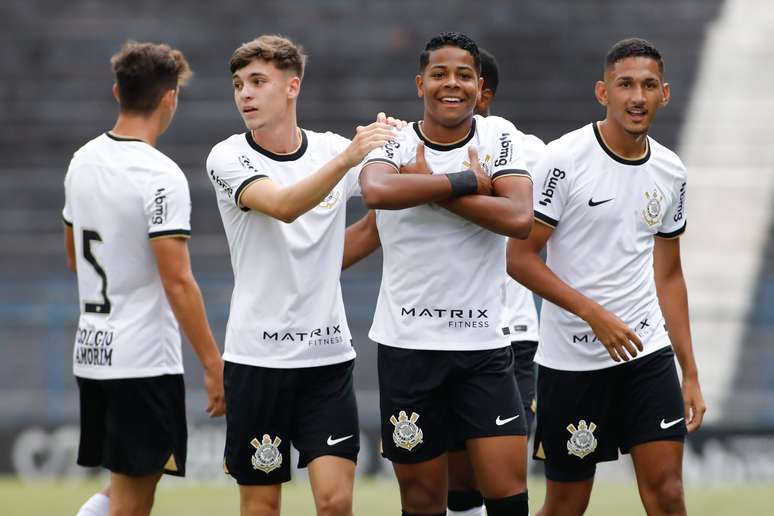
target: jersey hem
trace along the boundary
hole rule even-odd
[[[239,186],[236,191],[234,195],[234,201],[237,207],[243,211],[249,211],[250,209],[246,207],[241,204],[241,196],[244,191],[248,186],[257,181],[264,179],[268,179],[268,176],[264,174],[258,174],[250,177],[244,180]]]
[[[364,163],[363,167],[370,164],[375,163],[382,163],[390,166],[394,168],[399,172],[399,168],[394,162],[384,158],[372,158]]]
[[[98,380],[106,380],[132,378],[155,377],[174,374],[184,374],[183,366],[181,364],[179,367],[169,368],[137,369],[112,369],[109,371],[101,371],[85,370],[77,368],[72,369],[74,376],[82,378]]]
[[[555,229],[559,225],[559,221],[547,216],[536,210],[533,210],[535,220]]]
[[[70,227],[73,227],[73,222],[70,221],[65,218],[63,214],[62,217],[61,217],[64,224]]]
[[[172,237],[177,237],[190,238],[191,232],[190,230],[180,229],[175,229],[173,230],[169,230],[153,232],[149,232],[149,239],[153,240],[154,239]]]
[[[468,341],[464,342],[432,341],[424,341],[420,343],[409,343],[397,341],[381,337],[375,333],[371,332],[368,337],[375,342],[386,346],[404,349],[440,351],[476,351],[494,349],[510,346],[510,339],[503,337],[495,341],[478,342],[472,343]]]
[[[279,369],[290,369],[314,367],[336,364],[353,360],[357,356],[353,348],[349,353],[324,358],[300,360],[276,360],[257,358],[225,352],[222,360],[234,363],[251,366],[272,368]]]
[[[512,176],[519,177],[523,177],[528,178],[531,182],[532,180],[530,173],[524,170],[516,169],[510,169],[506,170],[502,170],[497,172],[491,176],[492,183],[502,178]]]
[[[674,231],[670,232],[657,232],[656,236],[663,239],[674,239],[680,236],[686,231],[687,223],[685,223],[682,227]]]
[[[561,363],[557,361],[550,360],[546,360],[536,354],[534,362],[544,367],[562,371],[594,371],[608,369],[612,367],[616,367],[642,358],[662,349],[671,346],[671,342],[667,337],[663,343],[647,348],[643,351],[638,353],[637,357],[627,362],[623,361],[606,365],[596,364],[589,365],[588,367],[578,367],[578,362],[565,363]]]

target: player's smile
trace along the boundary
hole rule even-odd
[[[480,90],[481,82],[472,53],[457,47],[447,46],[433,50],[430,54],[427,66],[417,78],[418,96],[425,98],[425,114],[424,129],[431,132],[438,126],[448,129],[456,129],[472,118]]]

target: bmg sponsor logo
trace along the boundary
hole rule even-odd
[[[539,204],[543,206],[547,206],[551,204],[560,180],[564,179],[566,177],[566,173],[558,168],[554,168],[549,174],[544,182],[542,190],[540,194],[542,198],[540,199]]]
[[[500,147],[498,157],[494,164],[496,166],[504,166],[510,161],[512,152],[512,141],[508,132],[502,133],[499,139],[500,141]]]
[[[686,182],[683,182],[680,189],[679,199],[678,203],[677,210],[673,218],[675,223],[682,220],[684,216],[684,208],[686,189]]]
[[[153,225],[160,225],[165,222],[167,214],[167,205],[165,192],[165,188],[161,187],[156,190],[154,196],[151,221]]]
[[[234,191],[232,186],[215,173],[214,170],[210,170],[209,174],[211,175],[212,181],[220,187],[229,197],[233,196]]]
[[[396,149],[400,148],[400,143],[395,140],[391,140],[385,144],[383,148],[386,155],[389,159],[394,159]]]

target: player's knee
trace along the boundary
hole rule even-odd
[[[243,494],[240,499],[240,512],[241,516],[279,516],[280,512],[280,501],[278,497],[272,497],[249,495]]]
[[[528,493],[525,491],[514,495],[500,498],[486,498],[485,503],[488,516],[528,516],[529,512],[528,501]]]
[[[315,500],[318,516],[348,516],[352,514],[352,493],[345,489],[343,490],[335,490],[329,493],[324,493],[315,497]]]
[[[685,514],[683,483],[679,475],[671,475],[663,479],[654,486],[653,493],[655,498],[662,513],[667,514]]]
[[[413,512],[433,514],[446,509],[446,492],[438,489],[438,486],[423,477],[415,477],[409,480],[405,480],[401,482],[401,491],[404,505]]]

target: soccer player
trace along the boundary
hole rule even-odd
[[[534,458],[544,460],[548,491],[540,515],[582,515],[588,504],[597,462],[616,460],[619,452],[631,454],[643,505],[648,514],[686,514],[681,477],[684,434],[700,427],[705,410],[690,338],[686,288],[681,267],[679,237],[685,230],[686,170],[679,157],[647,135],[655,115],[669,100],[669,86],[664,81],[662,56],[652,44],[639,38],[616,42],[607,55],[602,79],[594,86],[597,99],[606,109],[606,119],[586,125],[550,143],[535,172],[534,213],[538,223],[526,241],[510,240],[508,252],[508,271],[513,277],[544,298],[538,352],[538,405]],[[683,375],[682,391],[673,357],[677,356]],[[547,243],[547,264],[537,255]]]
[[[209,416],[224,414],[223,363],[208,324],[201,293],[191,271],[187,243],[190,232],[190,197],[186,178],[178,166],[155,147],[158,138],[168,127],[176,111],[179,87],[185,85],[191,71],[182,53],[165,45],[129,42],[111,59],[115,80],[113,91],[121,109],[114,128],[88,142],[74,154],[65,178],[64,232],[68,267],[77,272],[80,312],[74,352],[74,370],[80,393],[81,434],[77,462],[84,466],[101,466],[111,471],[108,503],[105,493],[93,496],[81,510],[80,515],[108,514],[115,515],[149,515],[158,481],[163,473],[184,476],[187,438],[179,322],[203,366]]]
[[[383,276],[370,338],[379,343],[378,354],[383,455],[392,461],[400,486],[403,515],[446,514],[448,449],[450,438],[463,438],[490,516],[527,514],[526,475],[526,427],[513,369],[513,353],[501,329],[507,322],[504,235],[524,239],[531,229],[531,182],[525,168],[519,133],[511,123],[498,117],[473,116],[482,83],[478,48],[473,40],[460,33],[443,33],[429,41],[420,57],[420,72],[416,79],[418,94],[424,101],[424,119],[403,129],[398,138],[368,155],[360,178],[364,199],[369,208],[374,208],[384,254]]]
[[[330,132],[320,133],[298,128],[296,112],[306,57],[301,47],[281,36],[263,35],[236,48],[229,62],[236,106],[248,130],[216,144],[207,159],[207,172],[215,191],[229,246],[235,278],[225,343],[225,391],[228,406],[225,467],[239,485],[242,515],[279,515],[281,484],[290,479],[290,443],[300,451],[299,467],[307,467],[317,510],[319,515],[351,515],[355,461],[359,448],[359,429],[352,374],[355,355],[344,311],[339,280],[342,260],[347,199],[358,193],[358,167],[366,153],[394,138],[396,133],[383,119],[360,128],[352,141]]]
[[[501,329],[511,341],[511,345],[514,355],[515,376],[524,408],[523,412],[528,436],[531,430],[536,407],[535,394],[535,373],[534,356],[537,348],[538,328],[538,318],[532,293],[518,282],[512,280],[507,282],[507,291],[509,323]],[[449,451],[449,477],[448,516],[485,516],[483,497],[476,487],[475,477],[463,443],[463,451]],[[495,56],[485,49],[479,48],[483,81],[481,94],[476,106],[475,113],[483,117],[490,116],[490,109],[496,93],[499,82],[499,69]],[[532,172],[545,147],[544,143],[537,136],[521,134],[521,138],[527,170]]]

